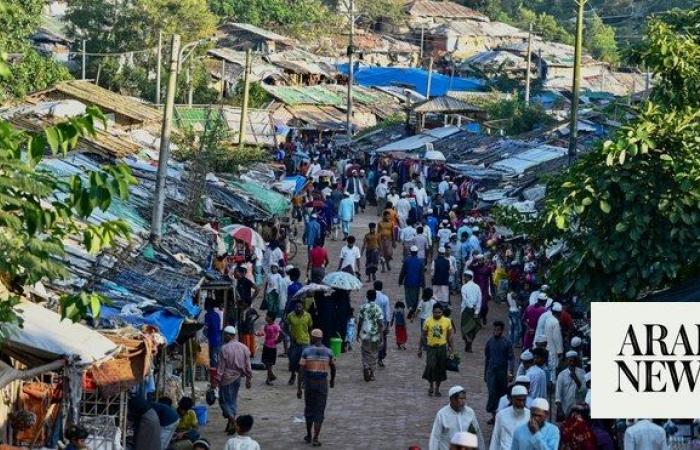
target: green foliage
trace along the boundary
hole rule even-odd
[[[510,135],[514,135],[524,133],[532,130],[538,127],[544,127],[554,123],[554,119],[547,114],[540,106],[536,105],[527,106],[522,99],[517,98],[508,100],[500,100],[486,107],[490,120],[508,120],[509,125],[505,128],[505,132]]]
[[[65,254],[63,240],[70,236],[80,236],[85,247],[93,254],[111,245],[115,239],[129,236],[129,226],[121,220],[107,221],[95,225],[87,220],[96,209],[107,210],[114,196],[127,198],[129,186],[135,182],[127,166],[120,164],[62,179],[38,167],[48,148],[54,154],[63,154],[75,148],[80,137],[94,133],[96,120],[105,120],[98,110],[90,108],[87,115],[47,128],[41,132],[33,133],[16,130],[8,122],[0,121],[0,227],[3,231],[0,235],[0,278],[12,294],[9,300],[0,302],[0,318],[14,317],[11,308],[17,302],[23,286],[33,284],[43,279],[62,279],[67,273],[60,259]],[[64,310],[80,300],[79,296],[69,296],[63,299]]]
[[[214,33],[217,19],[208,9],[206,0],[128,0],[117,2],[106,2],[102,0],[74,0],[69,3],[66,19],[69,23],[69,34],[77,39],[86,38],[86,47],[89,52],[119,52],[141,50],[157,45],[159,30],[166,34],[179,33],[183,44],[189,42],[209,37]]]
[[[379,21],[389,22],[398,26],[402,25],[406,21],[405,6],[405,2],[398,0],[354,0],[354,7],[358,15],[365,24],[372,25]]]
[[[533,23],[533,32],[544,39],[567,44],[574,44],[574,37],[554,16],[544,12],[539,13],[521,6],[518,10],[514,20],[512,21],[514,25],[526,30],[529,28],[529,24]]]
[[[272,98],[262,87],[259,82],[254,82],[249,84],[249,102],[248,104],[250,108],[264,108],[271,102]],[[233,94],[227,102],[234,106],[238,106],[241,107],[243,103],[244,89],[244,80],[239,80],[234,89]]]
[[[66,67],[59,63],[41,55],[31,48],[26,48],[22,53],[12,64],[12,69],[5,78],[0,79],[0,102],[10,99],[22,98],[27,94],[36,91],[45,89],[61,81],[67,80],[73,78]]]
[[[651,100],[642,109],[637,118],[617,131],[614,136],[548,183],[544,212],[532,230],[534,238],[541,242],[565,241],[566,253],[552,266],[548,279],[563,291],[573,290],[585,295],[591,301],[634,300],[646,292],[664,287],[700,273],[700,166],[700,102],[696,94],[700,85],[700,30],[695,19],[700,12],[700,6],[680,18],[677,14],[667,23],[660,20],[652,20],[636,57],[656,75],[657,81]]]
[[[584,42],[587,48],[591,53],[593,57],[611,63],[616,63],[619,59],[614,29],[610,25],[605,25],[600,17],[594,13],[592,17],[586,18],[585,25],[585,33]]]
[[[21,52],[26,48],[28,36],[35,30],[39,23],[44,2],[43,0],[14,0],[2,4],[4,5],[0,14],[0,48],[10,52]]]

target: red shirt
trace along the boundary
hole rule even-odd
[[[311,249],[309,256],[312,267],[316,268],[323,267],[327,259],[327,251],[324,247],[316,246]]]

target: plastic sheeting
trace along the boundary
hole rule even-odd
[[[97,332],[79,323],[74,323],[69,320],[62,320],[59,314],[31,302],[23,302],[16,308],[24,322],[22,329],[14,325],[3,324],[2,329],[8,334],[2,346],[12,354],[21,358],[22,353],[30,358],[45,361],[51,361],[66,357],[76,359],[75,364],[79,366],[87,366],[113,357],[119,347],[108,339]]]
[[[234,181],[229,184],[242,190],[249,195],[266,211],[273,215],[283,215],[290,209],[291,205],[290,201],[285,196],[256,184],[248,182],[238,182]]]
[[[120,309],[109,307],[102,307],[100,320],[116,323],[124,323],[139,328],[145,325],[150,325],[157,328],[164,337],[169,345],[175,343],[185,318],[171,313],[166,310],[160,310],[139,314],[123,314]]]
[[[354,70],[354,81],[360,85],[369,87],[380,86],[397,86],[408,87],[425,96],[427,88],[429,72],[418,68],[384,67],[369,67],[361,65]],[[447,91],[479,91],[484,89],[484,83],[480,79],[452,77],[433,72],[431,82],[430,93],[431,97],[446,95]],[[346,75],[348,69],[348,64],[338,65],[339,71]]]

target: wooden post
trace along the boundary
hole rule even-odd
[[[428,75],[426,91],[426,98],[430,100],[430,94],[432,78],[433,62],[433,57],[431,56],[429,60]]]
[[[221,69],[221,86],[220,99],[223,99],[225,96],[225,90],[226,82],[225,78],[226,64],[226,60],[222,58]]]
[[[160,105],[161,91],[161,76],[162,54],[162,31],[159,31],[158,39],[157,56],[156,79],[155,105]]]
[[[348,62],[348,75],[347,98],[346,130],[348,141],[351,141],[353,135],[352,130],[353,104],[352,91],[354,80],[353,53],[354,53],[354,27],[355,23],[354,8],[354,4],[353,0],[349,0],[350,28],[349,41],[347,50]]]
[[[241,113],[239,131],[239,149],[243,148],[245,144],[246,126],[248,110],[250,77],[252,62],[252,54],[250,48],[246,52],[246,64],[244,76],[244,93],[243,104],[241,109]]]
[[[568,153],[568,161],[570,165],[576,159],[578,130],[577,128],[580,84],[580,73],[583,33],[583,24],[584,8],[587,0],[578,0],[577,4],[578,8],[576,24],[576,35],[574,59],[572,95],[572,101],[570,119],[570,134]]]
[[[82,80],[85,80],[86,78],[86,40],[83,39],[82,42],[82,52],[81,50],[82,55],[81,72]]]
[[[531,56],[532,34],[533,26],[531,22],[529,25],[528,41],[527,52],[526,79],[525,86],[525,96],[524,98],[525,104],[529,106],[530,102],[530,94],[531,72],[531,66],[532,60]]]

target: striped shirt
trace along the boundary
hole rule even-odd
[[[334,364],[332,351],[328,348],[324,346],[319,346],[311,345],[304,349],[301,356],[300,365],[304,370],[305,380],[326,380],[329,372],[330,372],[330,366]]]

